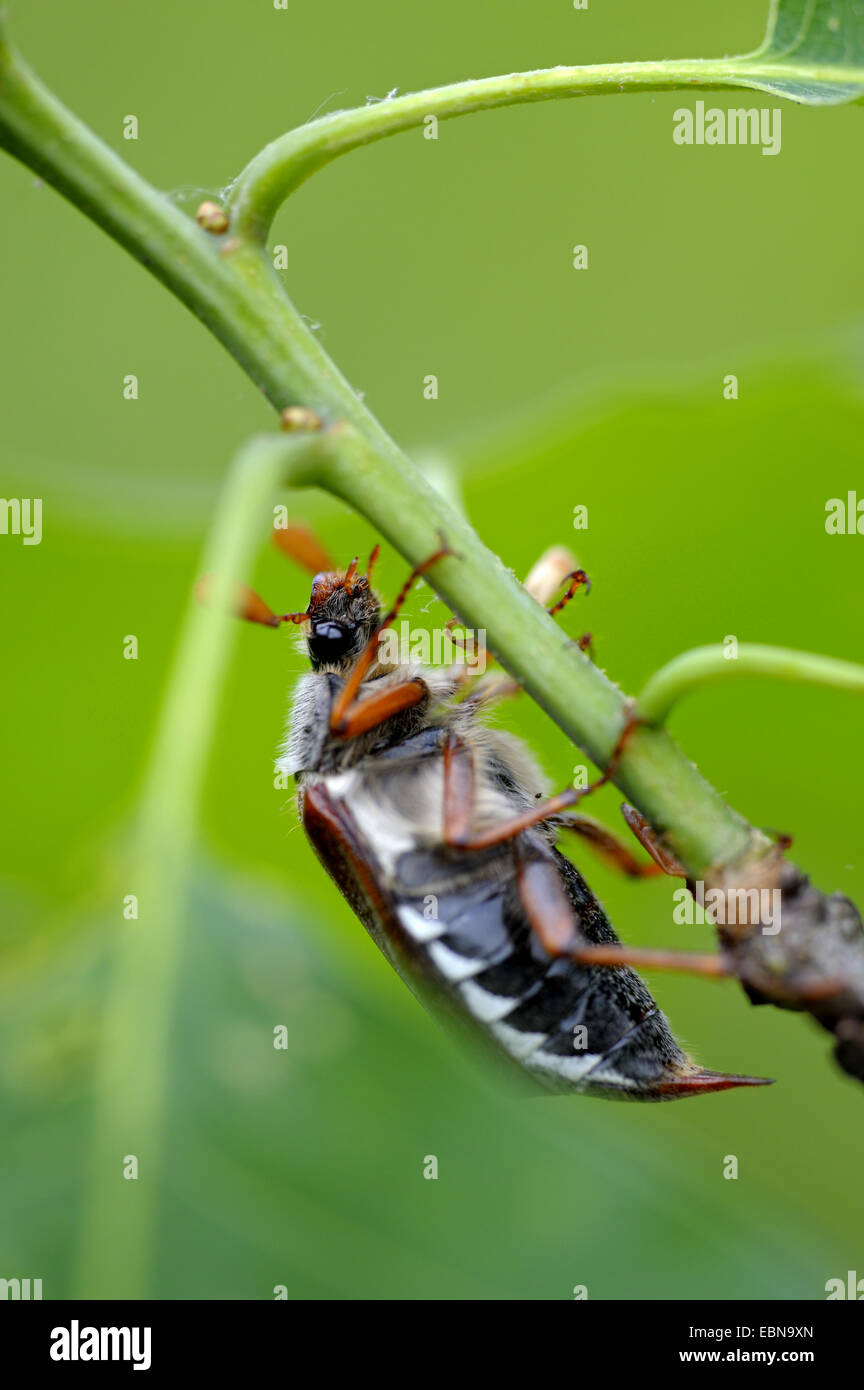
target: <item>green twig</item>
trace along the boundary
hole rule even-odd
[[[471,627],[486,629],[489,646],[532,695],[597,763],[607,759],[626,713],[622,694],[574,648],[454,510],[433,490],[350,388],[284,293],[263,249],[233,235],[221,239],[206,233],[131,170],[50,94],[8,45],[0,45],[0,142],[50,181],[143,262],[209,326],[279,409],[291,404],[311,405],[329,422],[345,422],[350,428],[338,460],[322,466],[318,482],[354,506],[412,563],[422,562],[437,545],[437,530],[443,530],[464,559],[443,564],[435,583],[444,598]],[[751,851],[755,835],[663,735],[645,731],[633,739],[619,767],[618,784],[660,830],[667,831],[680,856],[697,870]],[[519,96],[519,78],[504,79],[513,100],[530,99],[530,87]],[[380,111],[376,106],[353,113],[361,124]]]
[[[699,647],[679,655],[655,673],[646,684],[637,700],[638,715],[653,726],[665,722],[672,707],[681,697],[708,683],[745,675],[760,675],[782,680],[821,685],[864,693],[864,667],[850,662],[810,653],[756,644],[740,644],[734,657],[721,645]]]
[[[3,36],[0,27],[0,145],[52,185],[127,250],[206,325],[278,410],[293,404],[310,405],[331,418],[347,418],[385,448],[396,449],[323,350],[284,293],[267,259],[256,250],[212,236],[133,170],[49,92]]]
[[[280,136],[257,154],[231,186],[228,202],[233,234],[263,244],[280,204],[304,181],[338,156],[380,139],[423,126],[429,116],[441,121],[499,107],[557,99],[626,92],[635,93],[685,87],[720,88],[731,85],[737,59],[720,62],[691,61],[627,63],[545,69],[461,82],[385,100],[362,107],[329,114]]]
[[[552,68],[460,82],[385,100],[359,108],[329,114],[281,136],[258,153],[236,179],[230,191],[229,204],[233,235],[263,244],[279,206],[306,179],[340,155],[383,138],[422,126],[429,117],[442,120],[505,106],[584,96],[688,89],[719,90],[789,79],[790,64],[759,57],[763,52],[723,59],[638,62]],[[862,71],[817,64],[795,64],[796,79],[815,84],[845,81],[861,91]]]

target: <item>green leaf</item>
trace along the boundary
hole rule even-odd
[[[816,105],[832,105],[864,99],[864,0],[772,0],[766,37],[761,47],[754,53],[737,60],[740,68],[752,68],[745,77],[733,79],[736,85],[745,85],[801,103]]]

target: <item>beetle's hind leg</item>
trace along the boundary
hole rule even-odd
[[[630,965],[656,969],[679,970],[713,978],[723,978],[733,973],[720,955],[625,947],[616,943],[593,944],[587,941],[581,931],[571,903],[565,891],[556,864],[551,860],[521,857],[517,872],[520,897],[533,931],[548,955],[566,957],[580,964],[607,967]]]
[[[519,893],[530,923],[542,946],[552,956],[565,956],[581,964],[601,966],[641,965],[647,968],[681,970],[716,978],[734,973],[719,955],[624,947],[617,944],[591,944],[583,936],[553,859],[520,856],[518,872]],[[474,837],[471,832],[475,794],[475,773],[472,749],[458,736],[450,732],[444,746],[443,801],[443,839],[448,846],[468,852],[490,848],[516,838],[523,830],[548,819],[562,809],[561,800],[566,797],[568,805],[593,789],[594,784],[582,789],[571,789]],[[629,852],[608,833],[591,821],[591,837],[596,841],[603,836],[604,847],[636,864]],[[637,866],[640,877],[644,866]],[[584,832],[584,821],[578,827]]]
[[[630,950],[613,942],[596,944],[586,941],[576,910],[568,897],[555,860],[523,852],[517,849],[517,880],[519,896],[531,929],[550,958],[566,958],[586,967],[640,965],[652,968],[685,969],[705,977],[721,977],[729,973],[722,958],[661,951]],[[646,1076],[643,1069],[629,1070],[625,1062],[623,1074],[630,1079],[631,1093],[641,1099],[669,1099],[741,1086],[771,1084],[764,1078],[725,1074],[706,1070],[682,1053],[675,1059],[658,1050],[654,1055],[655,1074]],[[581,1074],[582,1083],[592,1084],[591,1077],[603,1082],[598,1073],[611,1058],[613,1067],[643,1026],[657,1015],[656,1006],[650,1008],[610,1046],[604,1046],[596,1061]]]
[[[518,888],[528,920],[540,943],[549,955],[566,957],[584,965],[613,968],[627,965],[652,969],[681,971],[709,978],[725,978],[740,973],[720,954],[646,948],[630,948],[617,943],[594,944],[584,937],[553,858],[519,855]],[[444,746],[443,801],[443,840],[448,846],[468,853],[491,848],[515,839],[524,830],[558,815],[565,797],[568,805],[591,791],[599,782],[577,790],[572,788],[476,836],[471,833],[475,795],[475,771],[472,751],[462,739],[450,732]],[[620,861],[625,855],[640,877],[652,872],[652,867],[639,865],[610,833],[590,822],[595,843],[602,831],[606,847]],[[667,856],[663,865],[657,860],[657,872],[684,873],[680,865]],[[643,830],[642,842],[660,854],[658,838],[651,840]]]

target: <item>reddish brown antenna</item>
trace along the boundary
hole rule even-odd
[[[346,587],[351,585],[351,583],[357,570],[359,556],[354,556],[344,576],[343,582]]]
[[[272,543],[287,557],[313,574],[333,571],[335,566],[331,557],[321,541],[308,527],[296,523],[282,527],[274,526],[271,533]]]
[[[371,583],[371,578],[374,567],[379,557],[381,546],[376,543],[371,551],[366,568],[366,577]]]
[[[245,584],[235,583],[232,587],[226,610],[239,617],[251,622],[271,627],[277,627],[286,622],[298,624],[308,617],[307,612],[291,614],[277,615],[259,595]],[[214,587],[214,577],[208,574],[202,577],[195,586],[195,594],[199,602],[210,605]]]

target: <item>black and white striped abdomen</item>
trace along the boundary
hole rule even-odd
[[[449,853],[418,851],[400,857],[391,882],[399,924],[422,959],[423,975],[451,1008],[468,1014],[506,1053],[547,1087],[644,1096],[655,1085],[661,1086],[687,1060],[644,984],[631,969],[581,966],[567,959],[550,957],[536,939],[519,896],[514,857],[505,850],[451,891],[446,886],[453,865]],[[608,920],[572,863],[555,850],[552,854],[585,937],[592,942],[618,941]]]
[[[380,949],[416,994],[433,1007],[439,1005],[480,1032],[504,1054],[546,1087],[624,1099],[663,1100],[764,1083],[763,1079],[704,1070],[683,1053],[641,979],[628,967],[587,966],[546,954],[533,929],[519,893],[519,874],[529,860],[541,859],[560,876],[582,936],[593,943],[618,941],[603,911],[574,866],[537,833],[530,830],[490,851],[458,851],[436,844],[422,848],[402,813],[395,815],[378,788],[375,797],[358,796],[363,780],[351,773],[303,781],[301,804],[304,825],[317,855]]]

